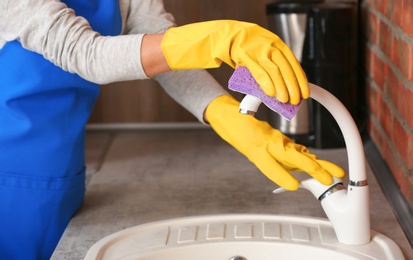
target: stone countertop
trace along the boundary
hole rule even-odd
[[[86,150],[88,157],[87,165],[93,169],[90,174],[84,204],[71,221],[56,249],[52,258],[56,260],[73,259],[83,259],[91,246],[104,237],[121,230],[145,223],[179,217],[218,214],[242,213],[296,215],[326,218],[319,202],[307,190],[302,190],[275,195],[271,193],[277,186],[264,177],[249,161],[210,130],[195,130],[102,132],[88,132],[87,139],[92,140]],[[375,178],[369,166],[367,170],[369,180],[371,205],[371,228],[389,237],[400,246],[407,259],[413,259],[413,252]],[[348,170],[346,149],[311,149],[319,157],[333,162]]]

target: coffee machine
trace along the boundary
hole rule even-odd
[[[300,0],[284,1],[272,2],[266,6],[266,10],[268,21],[268,28],[282,39],[288,45],[302,65],[309,81],[326,89],[340,100],[350,112],[354,118],[358,118],[358,56],[357,39],[358,7],[356,1],[340,1]],[[268,113],[268,119],[270,124],[291,138],[296,142],[310,147],[321,148],[335,148],[344,147],[344,141],[343,136],[336,122],[324,107],[311,100],[303,100],[297,115],[289,121],[275,113]]]

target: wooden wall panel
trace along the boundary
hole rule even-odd
[[[141,80],[116,83],[102,86],[101,90],[101,94],[96,103],[94,110],[90,119],[90,123],[114,123],[147,122],[174,122],[197,121],[194,117],[168,96],[158,84],[152,80]],[[256,23],[267,28],[267,22],[265,12],[265,5],[273,0],[169,0],[165,0],[165,9],[175,16],[178,25],[202,21],[221,19],[231,19],[247,21]],[[221,68],[209,70],[212,75],[225,87],[233,69],[224,64]],[[241,96],[233,94],[238,98]]]

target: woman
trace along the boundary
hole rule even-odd
[[[344,177],[344,172],[340,168],[328,162],[319,160],[304,147],[296,144],[264,122],[238,114],[238,103],[205,71],[196,69],[218,67],[223,61],[234,67],[242,65],[248,67],[264,91],[282,101],[297,104],[301,98],[309,98],[307,82],[299,64],[290,51],[278,37],[256,25],[234,21],[214,21],[175,27],[173,17],[165,11],[161,0],[132,1],[128,0],[36,0],[0,0],[0,89],[0,255],[5,259],[49,259],[61,235],[72,216],[81,205],[84,194],[84,128],[99,92],[99,84],[152,77],[159,82],[168,93],[202,122],[209,123],[218,134],[251,160],[268,178],[287,189],[294,190],[298,188],[298,182],[288,171],[305,171],[326,185],[332,182],[331,176]]]

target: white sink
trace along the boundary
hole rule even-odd
[[[197,260],[221,260],[311,259],[369,259],[400,260],[405,259],[399,247],[387,237],[370,229],[369,190],[367,179],[363,144],[356,125],[349,112],[333,95],[318,86],[310,84],[312,97],[329,110],[339,125],[345,139],[349,162],[349,185],[348,189],[322,185],[318,182],[310,179],[301,182],[301,186],[311,191],[321,204],[329,220],[294,216],[258,215],[225,215],[190,217],[168,220],[146,224],[124,230],[109,236],[96,243],[89,251],[85,259],[90,260],[118,259],[123,260],[131,259],[154,260],[162,259]]]
[[[230,260],[303,259],[355,259],[359,260],[370,259],[400,260],[405,258],[399,248],[392,240],[377,232],[371,231],[371,240],[369,244],[355,246],[345,245],[338,242],[334,229],[327,219],[294,216],[234,214],[235,215],[217,215],[180,218],[145,224],[120,231],[104,238],[91,247],[86,256],[85,260],[102,260],[111,259],[128,260],[133,259],[150,260],[167,259],[194,260],[206,260],[217,259]]]

